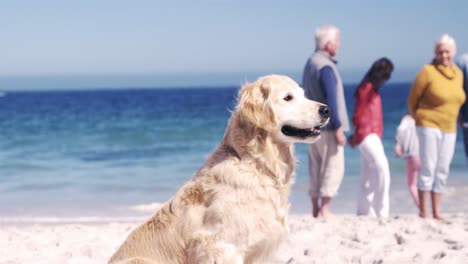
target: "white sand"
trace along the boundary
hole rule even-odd
[[[276,257],[269,263],[437,263],[468,263],[468,220],[467,215],[461,213],[446,215],[447,221],[424,220],[412,215],[394,216],[386,220],[382,220],[348,215],[336,215],[332,220],[313,219],[307,215],[291,215],[289,219],[290,235],[281,247]],[[71,263],[83,264],[92,263],[105,263],[134,227],[140,224],[144,219],[140,221],[120,222],[92,222],[62,223],[51,221],[47,223],[34,223],[4,222],[0,224],[0,263],[5,264],[19,263],[23,264],[32,263],[56,264]]]

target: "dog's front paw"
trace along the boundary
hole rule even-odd
[[[217,241],[211,236],[202,236],[192,240],[189,244],[187,255],[189,264],[243,264],[243,259],[236,246],[228,243]]]

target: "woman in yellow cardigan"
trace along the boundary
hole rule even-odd
[[[465,99],[465,94],[463,88],[463,74],[453,61],[456,51],[456,45],[454,39],[450,36],[445,34],[438,38],[435,44],[435,57],[431,64],[426,64],[418,74],[412,86],[408,100],[409,113],[415,119],[420,147],[421,168],[418,179],[419,211],[420,217],[424,218],[428,217],[427,205],[430,197],[432,201],[432,212],[435,219],[443,219],[440,212],[441,198],[448,177],[450,165],[454,154],[456,138],[456,127],[459,110]]]

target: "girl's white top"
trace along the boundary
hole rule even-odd
[[[400,123],[396,131],[395,140],[395,144],[400,147],[403,151],[403,157],[412,156],[419,156],[419,144],[417,135],[416,131],[415,120],[411,116],[407,114],[402,118]]]

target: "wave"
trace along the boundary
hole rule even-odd
[[[131,210],[144,213],[151,213],[156,211],[159,210],[162,205],[161,203],[150,203],[148,204],[143,204],[132,206],[130,208]]]
[[[32,216],[10,217],[0,217],[0,224],[17,224],[21,223],[28,224],[34,223],[49,224],[57,224],[80,223],[108,223],[115,222],[119,223],[126,222],[142,222],[159,209],[162,205],[162,203],[153,202],[155,203],[140,204],[132,205],[126,208],[130,210],[130,211],[137,212],[136,216],[53,216]],[[132,213],[128,214],[132,215]]]
[[[47,162],[33,161],[20,161],[13,159],[14,160],[3,158],[1,166],[0,164],[0,169],[3,170],[9,170],[22,171],[20,170],[29,171],[48,171],[54,168],[50,163],[51,162],[45,163]]]
[[[74,217],[64,217],[46,216],[41,217],[6,217],[0,218],[0,224],[16,224],[20,223],[29,224],[31,223],[54,224],[83,223],[98,223],[121,222],[140,222],[146,219],[146,217],[127,217],[129,216],[121,217],[100,217],[96,216]]]

